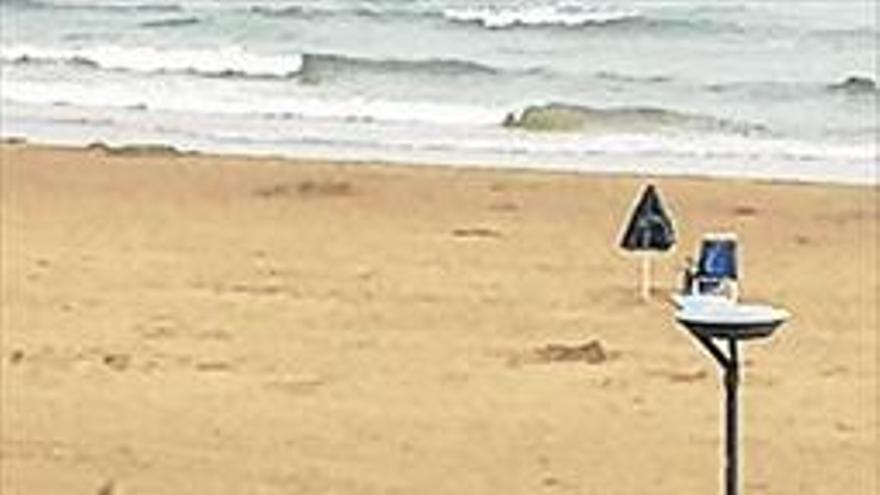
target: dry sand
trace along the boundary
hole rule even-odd
[[[719,491],[720,392],[714,364],[673,321],[665,297],[675,284],[677,268],[704,231],[735,230],[743,240],[744,297],[781,303],[796,315],[773,340],[748,346],[743,392],[745,487],[749,495],[873,495],[877,492],[878,188],[656,178],[681,233],[677,251],[657,262],[658,289],[653,303],[641,304],[637,296],[638,263],[614,248],[620,226],[643,179],[521,172],[298,162],[234,157],[178,156],[159,149],[133,154],[6,144],[2,148],[2,491],[3,495],[78,494],[450,494],[710,494]],[[591,343],[581,353],[564,350]]]

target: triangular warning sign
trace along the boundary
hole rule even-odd
[[[645,250],[654,251],[666,251],[675,244],[675,235],[673,225],[662,204],[659,196],[654,185],[650,183],[643,191],[626,228],[620,243],[623,249],[633,251]]]

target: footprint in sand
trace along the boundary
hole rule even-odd
[[[110,354],[105,354],[101,361],[108,367],[115,371],[125,371],[130,367],[132,359],[128,354],[120,353],[114,353]]]
[[[231,363],[224,361],[202,361],[195,364],[195,370],[203,372],[227,372],[231,371],[235,368]]]
[[[15,350],[10,353],[9,362],[14,365],[20,364],[24,360],[25,356],[24,351],[20,350]]]
[[[271,381],[267,383],[267,387],[278,390],[291,395],[307,395],[315,392],[320,388],[327,384],[327,379],[316,374],[305,373],[300,375],[282,377]]]
[[[599,340],[593,340],[585,344],[577,345],[549,344],[534,351],[535,357],[541,362],[549,363],[558,362],[584,362],[588,364],[599,364],[603,363],[609,359],[609,354]]]
[[[96,495],[114,495],[117,493],[115,483],[114,481],[110,480],[105,483],[100,487],[96,493]]]
[[[495,229],[484,227],[469,227],[465,228],[457,228],[452,231],[452,235],[457,238],[501,238],[502,236],[501,232]]]
[[[508,366],[517,367],[524,364],[578,363],[584,363],[590,365],[599,365],[619,357],[619,353],[607,350],[600,340],[595,339],[583,344],[548,344],[541,347],[508,357]]]
[[[705,370],[698,370],[691,372],[668,372],[664,373],[666,377],[670,382],[677,383],[688,383],[705,380],[708,376],[708,372]]]

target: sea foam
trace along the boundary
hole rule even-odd
[[[23,45],[3,46],[2,57],[3,62],[40,62],[71,63],[94,66],[105,69],[141,72],[190,72],[209,75],[240,74],[253,76],[286,77],[299,71],[302,65],[302,57],[298,55],[271,55],[255,53],[238,46],[229,46],[214,48],[191,49],[102,45],[71,48],[51,48]]]
[[[467,22],[476,23],[488,28],[504,28],[514,26],[583,26],[592,24],[599,25],[640,18],[641,13],[635,10],[622,10],[606,7],[586,7],[576,4],[552,4],[517,7],[482,6],[456,9],[447,9],[442,13],[447,19],[458,22]]]

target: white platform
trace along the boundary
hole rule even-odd
[[[688,295],[674,297],[674,301],[679,309],[675,314],[676,319],[690,330],[708,337],[729,338],[755,338],[769,336],[774,330],[792,316],[787,311],[762,304],[741,304],[720,296]]]

